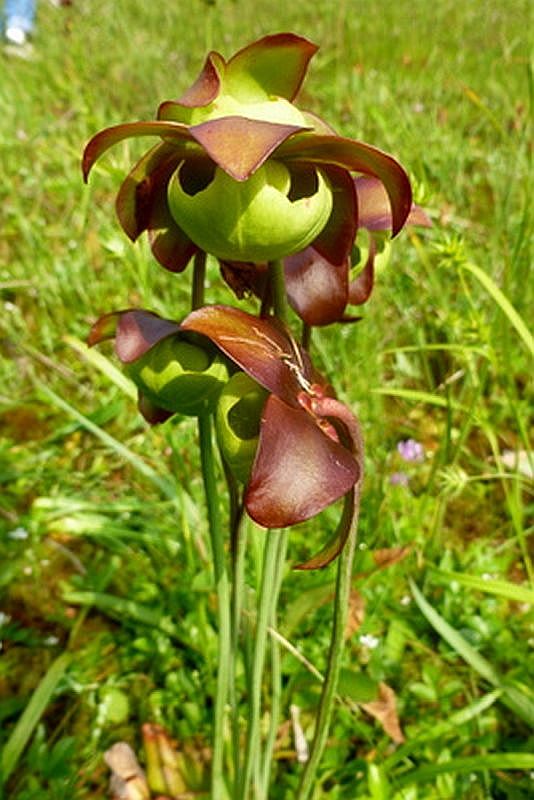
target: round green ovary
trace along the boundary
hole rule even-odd
[[[240,482],[247,483],[257,449],[261,414],[268,393],[245,373],[236,373],[230,379],[223,390],[218,402],[216,422],[218,442],[222,453],[232,473]]]
[[[180,184],[179,168],[169,182],[168,194],[169,206],[172,216],[195,244],[207,252],[226,260],[261,262],[280,258],[302,250],[316,238],[327,222],[332,208],[332,193],[326,177],[317,169],[317,189],[313,194],[291,201],[288,196],[291,184],[291,175],[284,165],[273,160],[263,165],[246,181],[238,182],[217,167],[214,177],[207,187],[193,194],[188,194]]]
[[[165,339],[153,347],[142,357],[128,366],[127,372],[139,389],[150,400],[161,408],[186,415],[197,415],[214,408],[221,390],[227,378],[226,366],[219,356],[213,357],[201,348],[172,336]]]

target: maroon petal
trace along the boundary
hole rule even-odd
[[[362,142],[340,137],[302,133],[294,136],[279,147],[276,156],[282,160],[300,161],[337,166],[347,170],[360,172],[378,177],[384,185],[389,198],[392,212],[392,234],[397,234],[405,223],[411,209],[412,200],[411,187],[407,174],[399,163],[391,156],[376,148]]]
[[[208,337],[233,361],[260,384],[290,404],[295,404],[297,394],[312,374],[311,368],[307,354],[269,319],[256,317],[233,307],[214,305],[201,308],[189,314],[182,323],[182,329],[195,331]]]
[[[313,243],[315,250],[332,264],[338,266],[342,266],[351,253],[358,225],[358,210],[356,194],[353,178],[347,171],[336,168],[329,168],[325,171],[329,179],[333,194],[333,208],[329,219],[325,227]]]
[[[192,86],[176,101],[165,101],[159,107],[157,117],[161,119],[171,120],[175,118],[173,112],[180,114],[179,107],[194,108],[203,107],[208,105],[215,100],[219,93],[221,84],[221,76],[225,63],[224,59],[217,51],[212,51],[208,56],[200,74]]]
[[[104,341],[114,338],[116,333],[118,323],[121,315],[132,310],[130,309],[108,313],[100,317],[91,327],[87,340],[87,344],[91,347]]]
[[[290,304],[305,323],[312,326],[331,324],[341,319],[348,300],[348,261],[342,267],[336,266],[322,257],[313,247],[309,247],[299,253],[284,259],[287,293]]]
[[[354,280],[350,282],[349,286],[348,299],[349,304],[354,305],[362,305],[367,301],[371,294],[374,287],[374,262],[376,251],[376,247],[373,239],[371,235],[370,239],[368,259],[364,267]]]
[[[303,571],[324,568],[339,556],[344,547],[352,528],[356,525],[359,513],[359,487],[349,491],[345,496],[342,516],[334,534],[324,547],[314,556],[302,563],[295,566],[294,569]]]
[[[204,149],[207,154],[226,172],[237,181],[243,181],[250,177],[267,159],[276,148],[295,133],[306,129],[299,126],[274,123],[237,116],[228,116],[202,123],[189,129],[192,136]]]
[[[391,208],[385,188],[381,181],[373,177],[357,177],[354,182],[358,200],[359,218],[359,226],[371,230],[390,230],[392,225],[392,217]],[[406,223],[426,227],[431,227],[431,221],[422,208],[412,204]]]
[[[82,159],[82,168],[84,180],[87,181],[91,168],[101,155],[115,144],[127,138],[154,135],[173,141],[177,153],[183,156],[187,153],[191,153],[192,137],[187,126],[176,122],[164,121],[141,122],[125,123],[104,129],[94,136],[85,147]]]
[[[120,360],[124,363],[130,363],[138,359],[142,356],[156,344],[163,339],[179,331],[180,327],[177,323],[161,318],[154,313],[143,310],[133,310],[120,313],[115,338],[115,350]]]
[[[323,433],[312,416],[303,410],[291,407],[272,394],[268,399],[262,417],[258,449],[249,483],[245,495],[245,506],[249,514],[258,524],[268,528],[286,527],[310,518],[347,493],[360,477],[358,464],[348,449]]]
[[[163,409],[155,404],[149,399],[143,393],[139,392],[138,397],[138,408],[144,418],[149,424],[154,425],[163,423],[172,416],[174,412]]]
[[[281,33],[266,36],[240,50],[231,58],[226,67],[225,89],[239,99],[242,93],[250,90],[250,78],[268,94],[293,100],[302,84],[309,61],[319,48],[308,40],[290,33]]]
[[[147,228],[154,196],[157,191],[166,192],[166,183],[170,175],[177,167],[182,157],[176,153],[176,148],[171,143],[163,142],[156,145],[139,160],[123,182],[119,190],[116,200],[116,210],[121,226],[133,242]]]

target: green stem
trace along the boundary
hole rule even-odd
[[[356,419],[353,434],[354,438],[353,445],[355,455],[360,466],[360,477],[356,487],[350,532],[344,547],[339,557],[334,602],[333,626],[327,668],[316,722],[315,733],[310,755],[302,776],[296,800],[307,800],[316,783],[316,773],[325,748],[333,710],[340,670],[348,613],[353,563],[357,538],[360,497],[364,471],[364,445],[359,423]]]
[[[289,324],[289,305],[286,292],[284,267],[282,259],[269,262],[268,266],[270,289],[274,315],[282,322],[287,325]]]
[[[241,513],[235,523],[234,542],[234,548],[232,554],[232,603],[231,608],[232,622],[230,672],[230,702],[233,710],[232,729],[233,751],[234,770],[236,777],[240,775],[241,749],[239,722],[239,716],[237,712],[236,670],[242,626],[242,614],[245,589],[245,574],[247,531],[246,527],[243,523],[243,517]]]
[[[219,800],[226,796],[223,765],[224,761],[225,708],[228,696],[229,686],[231,646],[230,588],[225,561],[224,536],[219,504],[213,443],[211,417],[207,414],[198,417],[198,423],[202,472],[207,507],[210,537],[213,558],[215,585],[217,596],[217,615],[219,642],[218,657],[218,669],[215,705],[214,732],[212,767],[212,787],[211,792],[212,800]]]
[[[267,798],[268,794],[274,747],[277,733],[281,707],[282,687],[280,644],[275,638],[271,637],[270,641],[271,653],[271,705],[270,724],[266,742],[263,760],[262,785],[263,797]],[[278,532],[278,552],[276,560],[276,573],[272,593],[271,607],[269,617],[269,629],[277,629],[277,605],[283,577],[288,538],[286,529]]]
[[[266,654],[269,622],[271,611],[272,590],[277,570],[277,559],[279,552],[278,532],[268,531],[266,536],[260,592],[258,597],[256,627],[252,668],[245,761],[241,781],[239,796],[242,800],[247,800],[253,772],[258,760],[260,744],[260,721],[262,678]],[[256,795],[261,796],[261,787],[255,784]]]

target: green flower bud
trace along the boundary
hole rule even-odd
[[[257,449],[261,416],[268,392],[245,373],[237,372],[229,380],[221,393],[217,407],[216,427],[219,446],[226,462],[235,478],[244,483],[248,481]]]
[[[194,161],[183,162],[173,175],[168,186],[168,201],[171,214],[177,223],[197,246],[223,260],[263,262],[287,256],[306,248],[323,229],[331,213],[333,201],[329,181],[319,168],[290,169],[275,160],[269,160],[245,181],[237,181],[215,165],[201,172]]]
[[[196,416],[202,413],[214,410],[220,393],[228,377],[227,368],[222,356],[209,344],[201,346],[178,334],[161,340],[137,360],[127,365],[126,372],[143,394],[158,407],[187,416]]]

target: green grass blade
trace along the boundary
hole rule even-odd
[[[464,262],[461,266],[470,272],[479,282],[483,286],[500,308],[523,341],[530,354],[534,356],[534,338],[527,327],[522,318],[498,286],[494,282],[488,274],[475,264],[468,262]]]
[[[396,787],[401,787],[426,782],[441,774],[473,772],[488,770],[529,770],[534,768],[534,755],[527,753],[511,753],[505,752],[459,758],[455,758],[443,763],[423,766],[402,776],[395,781]]]
[[[101,372],[127,396],[135,402],[137,402],[137,390],[133,382],[104,355],[99,351],[89,347],[81,340],[74,336],[66,335],[62,339],[86,361]]]
[[[122,458],[127,461],[139,472],[147,478],[169,499],[176,500],[177,496],[176,489],[170,481],[160,475],[148,465],[145,461],[124,445],[111,436],[41,382],[36,381],[36,385],[40,393],[49,400],[52,404],[61,409],[71,416],[83,427],[99,439]]]
[[[64,653],[54,660],[35,690],[29,702],[14,728],[2,751],[1,760],[1,781],[5,783],[15,768],[22,753],[47,706],[72,657],[70,653]]]
[[[390,387],[378,387],[371,389],[371,393],[388,396],[395,397],[418,403],[423,403],[447,409],[452,408],[453,410],[466,411],[467,409],[455,401],[429,392],[409,389]]]
[[[488,579],[479,576],[432,568],[431,573],[448,581],[455,581],[464,586],[483,592],[495,595],[520,603],[534,604],[534,591],[527,587],[512,583],[507,581]]]
[[[192,645],[179,635],[177,627],[167,618],[157,611],[131,600],[104,593],[88,591],[75,591],[67,590],[63,592],[64,602],[85,606],[94,606],[103,613],[121,621],[131,620],[160,630],[186,646]]]
[[[530,696],[515,686],[506,686],[503,680],[488,661],[470,645],[462,635],[455,629],[429,604],[413,581],[410,581],[411,590],[418,607],[431,625],[454,650],[483,678],[493,685],[503,689],[502,702],[515,713],[530,725],[534,727],[534,702]]]

